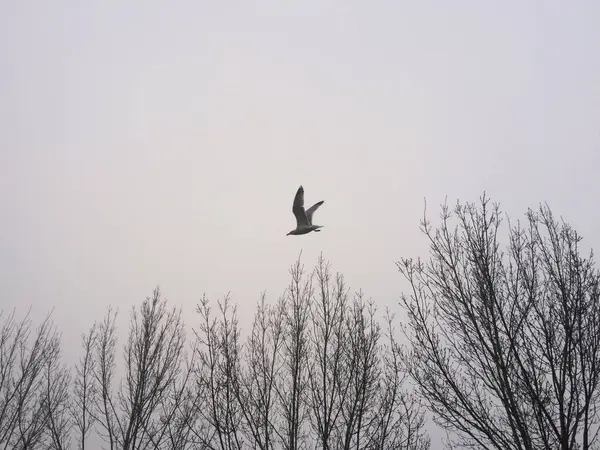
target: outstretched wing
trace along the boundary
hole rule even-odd
[[[307,215],[307,213],[304,208],[304,190],[302,186],[300,186],[295,196],[292,211],[296,218],[297,226],[309,226],[309,221]]]
[[[314,213],[324,202],[325,201],[321,201],[315,204],[307,210],[306,211],[306,215],[309,225],[312,225],[312,217]]]

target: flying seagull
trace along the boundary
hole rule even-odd
[[[325,201],[321,201],[315,204],[306,211],[304,207],[304,190],[302,186],[300,186],[295,196],[292,211],[296,218],[297,224],[297,228],[291,231],[286,235],[299,235],[306,234],[312,231],[320,232],[319,228],[323,226],[312,224],[312,218],[314,213]]]

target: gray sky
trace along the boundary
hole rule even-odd
[[[599,182],[600,144],[600,3],[596,1],[458,1],[298,2],[116,1],[52,1],[7,0],[0,3],[0,263],[1,309],[33,307],[36,318],[55,306],[55,319],[63,333],[67,355],[77,355],[78,336],[113,303],[125,315],[159,284],[168,299],[187,310],[186,323],[196,325],[193,308],[204,292],[214,300],[231,290],[246,328],[261,290],[273,301],[288,283],[288,268],[302,248],[305,265],[311,269],[320,251],[356,290],[361,289],[382,307],[395,304],[405,285],[393,263],[403,256],[426,256],[425,241],[417,228],[426,196],[433,218],[444,199],[476,201],[485,189],[514,219],[544,200],[583,234],[588,244],[600,248]],[[296,224],[290,208],[298,185],[305,187],[307,205],[326,200],[313,219],[324,231],[303,236],[285,236]]]

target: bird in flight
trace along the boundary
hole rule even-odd
[[[295,229],[289,232],[287,235],[299,235],[306,234],[312,231],[320,232],[319,228],[323,226],[312,224],[312,218],[314,213],[325,201],[321,201],[315,204],[306,211],[304,207],[304,190],[302,186],[300,186],[295,196],[292,211],[296,218],[297,225]]]

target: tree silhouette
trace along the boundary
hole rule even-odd
[[[83,354],[75,368],[75,373],[72,400],[70,406],[75,438],[78,450],[85,450],[87,438],[92,430],[94,423],[94,413],[92,409],[95,403],[97,392],[94,376],[96,362],[94,358],[94,353],[96,346],[96,325],[94,324],[88,333],[82,335],[81,342],[81,346],[83,350]]]
[[[430,443],[424,433],[424,416],[414,396],[404,389],[405,376],[398,361],[399,350],[389,314],[384,333],[377,319],[375,303],[358,294],[351,298],[343,277],[333,272],[321,256],[312,272],[306,274],[299,258],[290,269],[290,282],[284,293],[271,305],[262,294],[247,338],[243,339],[235,305],[228,295],[216,303],[214,310],[206,296],[197,305],[196,325],[188,343],[181,310],[169,307],[158,289],[131,311],[127,336],[120,345],[117,327],[118,312],[112,308],[81,337],[81,356],[71,370],[60,361],[60,340],[48,316],[33,335],[29,318],[18,323],[11,314],[0,327],[0,442],[5,449],[88,449],[95,434],[108,450],[157,450],[326,449],[382,449],[427,450]]]
[[[125,374],[118,387],[113,385],[116,360],[116,339],[115,314],[110,310],[98,329],[94,370],[99,393],[96,397],[95,417],[100,425],[102,436],[111,449],[135,450],[149,448],[166,448],[174,441],[170,438],[171,422],[177,420],[190,372],[193,366],[189,364],[182,370],[185,360],[185,333],[180,310],[168,310],[157,287],[152,297],[146,299],[138,310],[134,308],[131,315],[129,334],[124,350]]]
[[[257,448],[261,450],[267,450],[275,448],[276,441],[275,426],[275,420],[280,409],[277,409],[276,382],[280,374],[279,358],[284,337],[284,304],[281,300],[273,307],[266,303],[265,295],[263,294],[257,308],[250,336],[247,340],[244,352],[244,365],[240,374],[236,391],[239,404],[244,417],[244,431],[255,443]]]
[[[453,435],[450,445],[458,443],[468,447],[504,449],[589,449],[597,447],[598,419],[598,385],[600,378],[600,279],[591,254],[587,257],[581,256],[579,245],[581,238],[568,224],[556,220],[547,205],[527,212],[525,224],[510,225],[504,251],[501,242],[502,213],[484,196],[479,204],[456,205],[452,215],[448,207],[443,206],[440,226],[434,229],[426,217],[422,222],[422,230],[429,240],[431,256],[427,261],[404,259],[398,263],[399,269],[410,283],[411,293],[401,298],[410,319],[406,330],[411,346],[403,354],[403,362],[418,385],[420,395],[434,415],[435,422]],[[453,217],[458,221],[455,227],[450,224]]]
[[[238,401],[237,381],[239,376],[239,363],[240,343],[236,307],[232,307],[230,297],[226,296],[223,301],[218,302],[219,313],[217,318],[211,317],[211,310],[208,299],[204,298],[197,309],[201,319],[199,330],[196,334],[199,343],[198,347],[200,369],[198,381],[200,389],[204,396],[206,408],[203,417],[208,426],[209,431],[202,440],[203,444],[210,448],[225,450],[233,450],[242,448],[241,420],[242,414]]]
[[[58,333],[48,315],[33,333],[28,313],[23,320],[17,321],[14,312],[7,316],[0,315],[2,322],[0,326],[0,443],[4,448],[19,449],[39,448],[43,445],[50,448],[62,449],[68,447],[68,416],[66,409],[69,400],[68,393],[69,374],[64,366],[60,364],[60,341]]]

